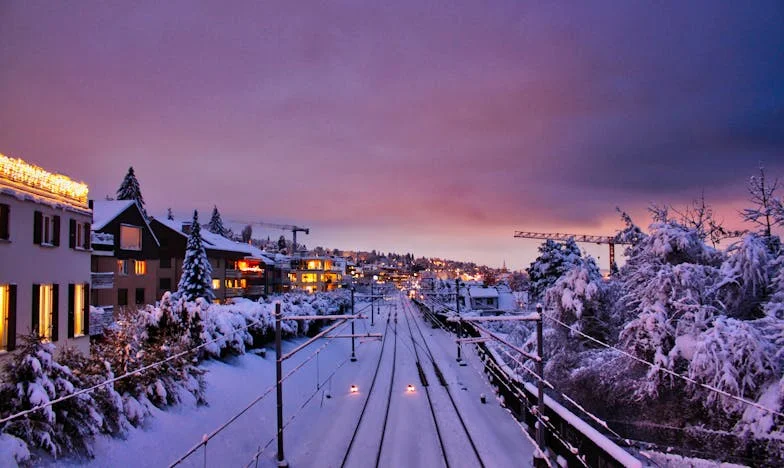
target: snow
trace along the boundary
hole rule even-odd
[[[95,231],[99,231],[136,202],[133,200],[95,200],[93,203],[93,222],[91,228]]]
[[[9,434],[0,433],[0,462],[2,462],[3,466],[14,467],[18,464],[22,464],[30,459],[30,453],[25,443],[21,440]]]
[[[164,411],[135,402],[126,402],[126,411],[150,411],[154,417],[146,418],[144,429],[130,429],[124,440],[100,436],[96,443],[94,459],[87,462],[73,459],[50,460],[48,466],[167,466],[274,384],[275,366],[274,352],[267,352],[265,357],[250,353],[220,361],[206,361],[201,367],[206,370],[208,406],[197,407],[193,399],[183,398],[184,403]],[[358,362],[346,362],[351,350],[350,340],[336,339],[284,383],[284,422],[296,414],[284,433],[286,459],[294,466],[339,466],[346,449],[375,369],[381,346],[381,341],[366,341],[357,347]],[[478,395],[493,391],[482,374],[472,367],[460,367],[455,363],[453,337],[438,330],[432,330],[417,315],[417,319],[430,344],[487,466],[530,466],[533,450],[510,414],[492,399],[482,405]],[[383,466],[442,466],[440,450],[414,362],[412,346],[399,305],[399,313],[396,375],[382,461]],[[275,466],[275,400],[273,392],[235,421],[187,459],[181,466],[205,466],[222,466],[247,466],[253,454],[270,441],[274,441],[259,457],[259,466]],[[359,430],[366,435],[365,442],[354,446],[358,457],[351,460],[348,466],[366,466],[373,463],[377,447],[379,418],[383,422],[385,400],[388,392],[392,353],[386,353],[378,379],[376,403],[371,402],[369,425]],[[461,429],[450,420],[444,435],[452,438],[449,447],[452,466],[462,466],[473,457],[470,445],[458,442]],[[428,364],[424,363],[439,416],[453,411]],[[384,303],[373,328],[368,320],[356,321],[356,333],[383,332],[385,314],[394,310],[394,303]],[[326,342],[319,340],[284,363],[284,373],[300,364]],[[305,338],[284,342],[284,354],[305,342]],[[298,414],[298,409],[306,399],[315,394],[315,398]],[[478,366],[479,359],[469,351],[465,356]],[[359,394],[351,394],[348,387],[358,384]],[[392,350],[394,335],[389,334],[386,345]],[[417,390],[409,394],[405,389],[410,382]],[[344,362],[331,379],[326,378],[338,365]],[[317,377],[326,384],[317,389]],[[243,300],[237,306],[250,307]]]
[[[469,287],[469,293],[472,298],[498,298],[499,296],[498,291],[493,287]]]
[[[212,233],[205,229],[201,229],[201,236],[207,249],[212,249],[240,253],[246,255],[251,255],[251,245],[236,242],[219,235]],[[155,219],[157,221],[174,231],[185,237],[189,237],[183,231],[183,224],[191,224],[191,219],[169,219],[164,217]]]

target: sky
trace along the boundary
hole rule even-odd
[[[523,268],[535,258],[537,241],[513,239],[514,230],[611,234],[622,226],[615,207],[630,211],[641,226],[650,222],[644,210],[650,202],[681,205],[703,194],[729,224],[737,224],[737,210],[744,205],[746,180],[763,164],[770,175],[784,177],[784,6],[781,2],[651,1],[534,2],[515,0],[269,2],[219,1],[64,2],[7,0],[0,2],[0,151],[87,182],[94,198],[113,196],[129,166],[134,166],[149,212],[163,214],[169,208],[182,217],[197,208],[205,218],[216,204],[226,219],[292,223],[312,228],[298,240],[313,246],[405,252]],[[588,250],[606,263],[606,249],[587,245]]]

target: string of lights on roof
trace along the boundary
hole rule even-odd
[[[88,201],[88,186],[83,183],[74,181],[66,176],[49,172],[42,168],[28,163],[21,159],[8,157],[0,153],[0,178],[22,186],[36,190],[82,207],[87,207]]]

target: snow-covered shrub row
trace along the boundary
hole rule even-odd
[[[92,347],[90,357],[69,348],[64,349],[55,357],[53,344],[41,342],[35,334],[24,338],[23,343],[7,363],[0,387],[0,418],[26,410],[109,380],[119,375],[132,374],[123,379],[13,420],[0,427],[0,466],[29,461],[32,453],[42,451],[54,457],[69,454],[92,457],[92,437],[99,433],[121,436],[132,426],[141,426],[154,407],[160,408],[178,403],[186,397],[205,404],[203,371],[197,365],[200,358],[223,356],[228,353],[240,354],[250,347],[259,346],[274,338],[274,320],[275,302],[281,302],[283,315],[313,316],[314,320],[298,321],[284,320],[282,326],[285,338],[310,333],[318,327],[318,316],[335,313],[350,306],[350,296],[344,291],[311,295],[295,293],[274,296],[258,302],[240,299],[225,305],[210,304],[200,298],[191,303],[167,293],[158,304],[136,311],[121,311],[116,321]],[[152,364],[162,363],[140,372],[133,373]],[[202,344],[201,352],[189,352]]]
[[[722,391],[782,412],[784,397],[784,253],[777,237],[764,231],[749,232],[722,250],[714,247],[702,226],[671,218],[665,209],[654,211],[654,221],[645,234],[624,215],[630,245],[625,266],[609,279],[602,279],[592,259],[584,257],[569,243],[559,247],[548,241],[540,249],[540,256],[529,269],[533,291],[545,304],[549,314],[573,328],[654,364],[649,367],[612,349],[597,347],[595,343],[549,320],[545,320],[544,341],[547,379],[595,412],[609,419],[652,422],[663,427],[695,427],[694,433],[703,433],[701,442],[710,443],[710,434],[734,434],[739,455],[766,454],[763,463],[784,460],[784,419],[727,396]],[[504,325],[495,327],[511,341],[532,351],[535,341],[530,324]],[[661,372],[664,369],[689,377],[698,384]],[[653,430],[646,434],[625,434],[631,437],[657,437]],[[502,354],[511,368],[521,365]],[[518,372],[521,378],[532,379],[527,372]],[[721,391],[705,389],[701,383]]]

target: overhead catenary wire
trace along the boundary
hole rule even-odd
[[[323,385],[336,374],[339,369],[343,367],[346,363],[350,361],[350,357],[347,357],[324,379],[318,387],[300,406],[297,410],[283,425],[283,429],[287,428],[314,398],[318,393]],[[258,459],[269,446],[276,440],[277,435],[271,438],[265,445],[252,456],[245,468],[249,467],[255,463],[258,463]]]
[[[209,441],[216,436],[263,399],[274,391],[277,384],[285,382],[289,378],[305,365],[317,356],[325,348],[333,342],[328,339],[322,346],[317,349],[295,367],[292,369],[277,382],[269,387],[245,407],[203,438],[200,442],[195,445],[180,457],[168,466],[174,467],[186,459],[202,446],[206,445]],[[340,328],[346,327],[347,323]]]

